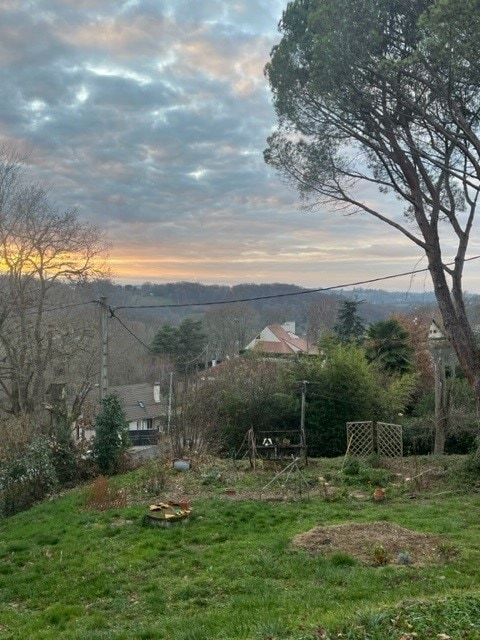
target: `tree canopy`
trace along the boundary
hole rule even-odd
[[[96,228],[80,220],[76,210],[59,211],[50,200],[44,187],[30,181],[21,159],[11,149],[0,147],[0,386],[7,399],[8,410],[14,414],[31,413],[40,407],[45,398],[45,392],[53,367],[84,348],[84,326],[69,324],[62,309],[72,292],[72,284],[83,283],[103,273],[102,264],[106,246],[104,235]],[[47,314],[53,307],[57,315]]]
[[[363,421],[379,419],[384,415],[383,394],[375,371],[368,363],[363,349],[352,342],[345,344],[330,344],[326,351],[326,357],[311,357],[302,360],[291,369],[295,379],[304,379],[308,381],[306,399],[306,412],[305,423],[309,455],[330,457],[344,454],[346,449],[346,423],[350,421]]]
[[[191,318],[187,318],[177,327],[167,324],[163,325],[157,332],[154,337],[151,350],[155,353],[168,355],[175,361],[178,367],[182,368],[199,363],[205,355],[206,341],[206,336],[202,329],[202,324],[201,320],[195,320]]]
[[[119,397],[113,394],[109,394],[102,402],[102,407],[96,421],[96,432],[93,444],[93,455],[96,463],[101,473],[105,475],[111,475],[115,474],[120,470],[124,455],[129,446],[128,424]]]
[[[409,334],[394,317],[369,325],[365,347],[367,357],[370,361],[377,362],[387,371],[391,373],[407,373],[413,369],[413,365],[411,359],[413,352],[413,347],[408,343]]]
[[[480,398],[480,352],[466,314],[462,280],[480,187],[480,70],[477,47],[480,36],[480,2],[475,0],[460,3],[450,0],[295,0],[288,4],[279,26],[283,38],[273,49],[266,69],[278,118],[278,129],[269,139],[265,159],[296,185],[308,206],[324,204],[352,212],[363,211],[386,223],[421,249],[426,257],[444,326],[471,385]],[[388,212],[382,204],[382,195],[394,194],[403,205]],[[365,187],[377,186],[378,199],[364,198]]]
[[[334,327],[334,331],[340,342],[344,343],[353,342],[359,342],[363,339],[365,332],[365,326],[363,321],[358,312],[360,301],[356,300],[342,300],[337,316],[337,322]]]

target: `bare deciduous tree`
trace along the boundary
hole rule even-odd
[[[205,314],[203,326],[207,335],[209,356],[220,360],[237,355],[246,345],[253,336],[255,331],[256,315],[252,308],[248,304],[239,302],[226,306],[217,307]]]
[[[59,211],[51,204],[46,188],[29,180],[20,157],[7,148],[1,148],[0,156],[0,385],[7,400],[8,410],[15,414],[31,413],[38,409],[44,399],[48,372],[83,344],[82,333],[73,331],[73,326],[67,327],[64,309],[70,305],[65,303],[65,294],[74,284],[99,275],[103,272],[101,259],[106,249],[104,235],[91,225],[81,221],[75,210]]]
[[[308,339],[311,344],[316,344],[324,333],[333,331],[334,326],[337,318],[338,308],[338,299],[333,296],[322,295],[316,301],[309,306],[308,313],[308,324],[307,335]]]

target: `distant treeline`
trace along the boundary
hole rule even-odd
[[[223,285],[208,285],[192,282],[182,281],[163,284],[158,284],[146,282],[141,285],[124,285],[125,291],[136,291],[167,300],[175,304],[187,304],[230,301],[272,296],[279,296],[277,300],[305,300],[310,303],[318,299],[318,295],[331,295],[342,298],[351,298],[360,299],[373,304],[385,304],[405,308],[413,308],[419,305],[430,305],[435,303],[435,297],[433,292],[420,292],[388,291],[380,289],[369,289],[355,288],[351,290],[340,289],[322,292],[321,287],[311,289],[291,284],[279,283],[263,284],[245,283],[231,286]]]
[[[252,284],[248,283],[230,286],[222,285],[207,285],[191,282],[181,282],[161,284],[154,284],[146,282],[139,289],[156,297],[168,299],[172,303],[179,304],[217,302],[240,300],[258,297],[276,296],[296,293],[308,296],[316,294],[301,293],[309,290],[296,285],[276,283],[268,284]]]
[[[104,282],[106,290],[103,294],[108,295],[111,304],[133,305],[193,305],[179,308],[173,307],[145,310],[139,315],[132,309],[128,314],[131,318],[146,319],[148,315],[156,317],[157,322],[177,324],[187,317],[194,316],[198,318],[216,307],[211,304],[247,300],[246,304],[258,315],[258,329],[266,324],[295,321],[299,331],[306,330],[309,313],[312,307],[320,301],[329,306],[336,307],[341,299],[355,299],[360,301],[359,313],[366,323],[375,322],[388,316],[392,313],[408,313],[415,309],[428,312],[435,307],[434,293],[391,292],[378,289],[333,290],[325,292],[312,290],[293,284],[278,283],[225,285],[210,285],[193,282],[182,281],[162,284],[147,282],[140,285],[115,285],[110,282]],[[230,305],[223,305],[226,310]]]

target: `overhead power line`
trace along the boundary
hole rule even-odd
[[[212,301],[185,303],[177,303],[146,305],[125,305],[114,307],[115,311],[126,309],[144,309],[175,308],[198,307],[222,305],[232,304],[240,302],[248,302],[278,298],[282,298],[331,291],[345,288],[371,284],[378,282],[427,272],[428,268],[416,269],[406,272],[394,274],[366,280],[348,283],[298,291],[234,299],[230,300]],[[479,254],[470,258],[465,259],[465,262],[476,260],[480,258]],[[449,266],[455,263],[448,263],[444,266]]]
[[[127,305],[115,307],[108,306],[108,310],[111,318],[115,318],[128,333],[137,341],[150,353],[152,352],[151,348],[140,338],[116,315],[116,311],[126,309],[153,309],[162,308],[197,307],[232,304],[239,302],[246,302],[295,296],[341,289],[353,286],[358,286],[406,276],[410,276],[428,271],[428,268],[416,269],[406,272],[350,283],[312,289],[307,289],[302,291],[251,297],[220,301],[210,301],[199,303],[166,304],[154,305]],[[479,259],[480,255],[465,259],[465,262]],[[93,302],[99,303],[98,300]]]
[[[151,352],[151,347],[149,346],[144,342],[116,315],[115,316],[115,312],[109,305],[108,309],[111,317],[117,320],[124,329],[136,340],[149,352]]]
[[[42,313],[46,313],[63,310],[76,307],[85,306],[90,304],[94,304],[98,303],[98,300],[89,300],[89,301],[67,304],[63,304],[58,306],[50,307],[46,307],[42,309]],[[34,310],[32,311],[26,311],[24,315],[26,316],[37,315],[39,311]],[[17,312],[11,315],[21,315]]]

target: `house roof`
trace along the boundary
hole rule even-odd
[[[116,386],[109,389],[109,392],[118,396],[121,402],[127,421],[131,421],[146,418],[158,418],[164,411],[164,406],[160,395],[157,396],[158,401],[155,400],[154,392],[157,385],[153,385],[148,383],[140,383],[140,384]]]
[[[265,353],[280,354],[294,354],[299,353],[318,354],[317,348],[308,344],[307,340],[298,336],[294,332],[294,323],[286,323],[283,325],[278,324],[268,325],[245,349],[255,349]]]
[[[441,328],[439,323],[434,319],[432,319],[429,329],[428,338],[430,340],[446,340],[446,335],[443,329]]]

